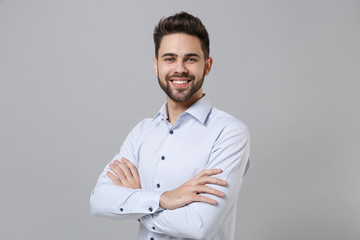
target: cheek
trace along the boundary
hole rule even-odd
[[[201,77],[202,76],[204,72],[204,68],[198,67],[190,69],[189,69],[191,73],[198,77]]]
[[[158,68],[158,74],[160,77],[164,77],[170,74],[171,74],[171,68],[167,67],[168,66],[163,66],[159,65]]]

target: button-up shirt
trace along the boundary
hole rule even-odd
[[[141,189],[131,189],[115,185],[105,173],[111,171],[108,164],[100,176],[90,198],[92,214],[122,219],[136,218],[140,222],[139,239],[143,240],[178,239],[200,239],[225,240],[234,239],[236,211],[239,190],[246,172],[249,166],[249,134],[245,125],[234,117],[214,107],[203,97],[194,104],[178,117],[176,124],[172,126],[168,120],[167,107],[166,102],[154,118],[141,121],[129,134],[114,159],[119,160],[123,157],[131,161],[137,167],[141,181]],[[228,181],[226,186],[207,184],[225,193],[225,197],[218,197],[208,194],[202,194],[217,201],[216,205],[199,202],[194,202],[175,210],[162,209],[159,205],[160,198],[163,193],[177,188],[194,177],[204,169],[213,169],[216,168],[222,169],[223,173],[213,176]]]

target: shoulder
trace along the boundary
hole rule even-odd
[[[234,131],[238,133],[248,134],[248,129],[246,125],[241,121],[232,115],[228,113],[218,109],[216,107],[212,107],[211,114],[210,112],[209,119],[209,124],[211,124],[217,127],[222,129],[222,131],[228,132],[232,132]]]
[[[153,121],[154,120],[150,118],[146,118],[137,123],[135,127],[133,128],[132,132],[139,132],[146,131],[148,129],[153,127],[154,126]]]
[[[250,136],[249,131],[246,125],[241,121],[235,117],[223,111],[213,107],[210,115],[209,116],[209,124],[213,125],[212,129],[213,128],[216,133],[216,139],[214,143],[212,151],[215,152],[220,149],[229,148],[239,151],[244,148],[249,146],[250,140]]]
[[[129,133],[128,136],[129,137],[134,137],[136,138],[147,129],[149,129],[150,124],[151,126],[152,119],[148,118],[146,119],[144,119],[136,124]]]

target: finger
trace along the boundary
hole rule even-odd
[[[202,202],[214,205],[218,202],[217,201],[213,199],[206,197],[202,195],[195,195],[193,198],[194,201],[198,202]]]
[[[127,179],[131,179],[132,177],[132,175],[128,167],[123,163],[119,161],[115,160],[114,163],[121,171],[122,169],[122,171]]]
[[[110,172],[109,171],[105,174],[113,181],[114,184],[121,186],[121,183],[120,179]]]
[[[195,191],[198,193],[206,193],[216,196],[220,197],[224,197],[225,195],[225,193],[216,189],[205,185],[200,185],[202,186],[197,186]]]
[[[127,159],[126,158],[122,158],[122,162],[129,168],[132,175],[133,176],[139,179],[140,178],[139,175],[137,168]]]
[[[207,176],[202,176],[204,177],[199,177],[197,180],[197,184],[203,185],[206,184],[214,184],[218,185],[223,186],[227,185],[227,182],[224,180],[218,178]]]
[[[126,176],[124,175],[123,171],[113,164],[110,164],[109,166],[110,168],[116,175],[121,181],[125,181],[126,180]]]
[[[202,170],[198,175],[197,174],[195,178],[202,177],[202,176],[206,176],[215,175],[220,173],[223,171],[220,169],[204,169],[206,170]]]

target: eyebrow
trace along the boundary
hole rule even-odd
[[[178,57],[178,55],[174,53],[166,53],[161,56],[162,57],[167,57],[169,56],[174,57]],[[185,57],[200,57],[198,54],[194,53],[189,53],[185,54]]]

